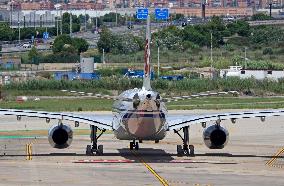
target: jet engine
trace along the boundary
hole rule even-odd
[[[62,124],[58,125],[55,125],[51,127],[48,133],[48,140],[51,146],[55,148],[62,149],[66,148],[71,145],[73,138],[73,132],[70,126]]]
[[[229,137],[229,132],[224,128],[218,125],[213,125],[204,130],[203,135],[204,142],[207,147],[211,149],[223,149],[226,145],[228,141]]]

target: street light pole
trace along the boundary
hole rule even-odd
[[[47,34],[47,10],[45,13],[45,31]]]
[[[21,39],[20,34],[20,25],[19,14],[19,10],[18,13],[18,41],[20,46],[20,37]]]
[[[116,12],[116,28],[118,25],[118,21],[117,12],[117,8],[115,6]]]
[[[36,32],[36,17],[35,19],[36,15],[36,11],[34,11],[34,29]]]
[[[96,33],[98,33],[98,29],[97,31],[98,27],[97,20],[98,22],[97,18],[98,14],[97,16],[97,11],[96,11],[95,24]]]
[[[211,33],[211,41],[210,54],[211,68],[212,70],[213,64],[213,41],[212,43],[213,38],[212,31]]]
[[[11,14],[10,21],[10,26],[12,26],[13,21],[12,23],[13,13],[13,1],[11,1],[11,8],[10,6],[11,10]]]
[[[159,48],[158,46],[158,79],[160,75],[160,61],[159,54],[160,56],[159,52],[160,54]]]
[[[244,57],[245,61],[245,69],[247,69],[247,47],[245,47],[245,59]]]
[[[103,64],[105,64],[105,59],[104,48],[103,51]]]
[[[56,29],[57,37],[59,32],[58,27],[58,17],[59,19],[58,10],[57,8],[56,19]]]
[[[62,21],[63,18],[62,14],[62,10],[60,10],[60,34],[62,35],[63,34]]]
[[[85,32],[87,32],[87,27],[86,20],[87,22],[86,15],[86,8],[85,10],[84,22],[85,28]]]
[[[71,38],[72,36],[72,15],[70,11],[70,26],[69,30],[70,28],[70,33],[69,34]]]

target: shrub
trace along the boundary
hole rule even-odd
[[[273,53],[273,52],[272,48],[268,47],[270,48],[265,48],[263,51],[263,55],[272,55]]]

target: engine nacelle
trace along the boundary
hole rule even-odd
[[[48,140],[51,146],[55,148],[61,149],[66,148],[71,145],[73,138],[73,132],[71,127],[67,125],[62,124],[60,125],[55,125],[51,127],[48,133]]]
[[[211,149],[223,149],[226,145],[228,141],[229,137],[229,132],[224,128],[220,126],[216,125],[213,125],[204,130],[203,135],[204,142],[207,147]]]

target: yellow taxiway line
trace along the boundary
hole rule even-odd
[[[133,150],[130,151],[140,160],[140,161],[154,176],[158,179],[163,186],[169,186],[169,185],[166,180],[161,177],[156,171],[141,158],[138,153]]]

